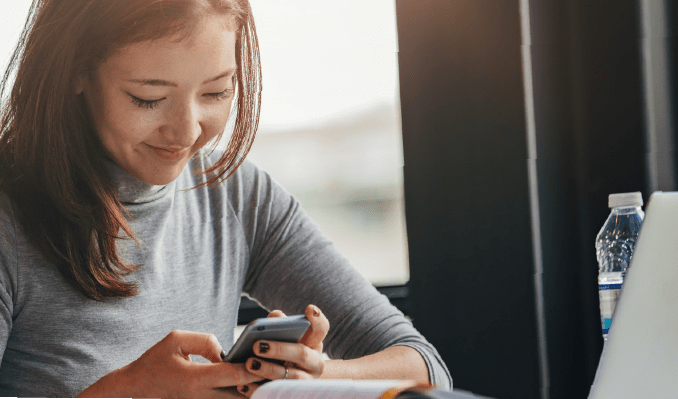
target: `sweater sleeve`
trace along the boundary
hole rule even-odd
[[[330,321],[330,330],[324,342],[327,354],[332,358],[350,359],[362,357],[396,345],[412,347],[422,355],[428,367],[430,381],[439,388],[450,389],[452,382],[449,372],[435,348],[415,329],[410,321],[352,267],[302,210],[298,201],[278,185],[265,173],[248,164],[242,164],[237,185],[242,185],[238,192],[248,198],[238,198],[234,203],[250,246],[250,261],[245,280],[244,291],[267,309],[281,309],[287,314],[302,314],[307,304],[316,304]]]
[[[16,286],[16,275],[17,259],[15,241],[15,222],[5,213],[7,202],[0,196],[0,364],[1,364],[11,329],[12,329],[13,299]]]

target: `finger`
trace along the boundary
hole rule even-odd
[[[322,372],[324,365],[324,360],[321,353],[302,344],[271,341],[259,341],[254,345],[255,354],[264,358],[280,360],[286,361],[300,369],[308,371],[315,375]],[[254,365],[254,367],[247,367],[250,372],[270,378],[269,374],[264,375],[256,372],[256,359],[251,358],[245,363],[249,365]]]
[[[221,362],[221,353],[223,349],[215,335],[211,334],[188,331],[174,330],[167,335],[163,340],[169,343],[174,353],[179,355],[185,359],[190,361],[189,355],[199,355],[214,363]]]
[[[241,386],[264,380],[261,376],[250,373],[242,362],[238,364],[223,362],[215,363],[211,364],[199,363],[191,363],[190,370],[190,377],[195,380],[195,385],[216,388]]]
[[[284,313],[280,310],[275,310],[271,312],[270,312],[267,318],[274,317],[286,317],[285,313]]]
[[[207,391],[203,392],[202,395],[196,395],[195,398],[241,398],[243,397],[236,387],[232,386],[233,387],[222,387],[213,389],[211,392]]]
[[[304,370],[290,366],[286,366],[270,362],[260,359],[251,358],[246,362],[247,370],[251,373],[270,380],[287,379],[309,379],[313,377],[310,374]]]
[[[246,397],[251,398],[254,393],[259,386],[259,384],[253,383],[254,384],[250,384],[237,387],[238,392],[239,392]]]
[[[316,305],[308,305],[305,311],[305,316],[311,323],[310,327],[299,342],[313,349],[318,349],[322,352],[322,343],[329,331],[330,326],[329,321]]]

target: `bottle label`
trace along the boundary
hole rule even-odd
[[[609,331],[612,319],[612,317],[621,288],[621,284],[599,284],[599,294],[601,319],[603,335],[607,335]]]

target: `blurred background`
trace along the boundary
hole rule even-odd
[[[262,168],[300,200],[304,208],[338,248],[364,276],[376,285],[404,284],[409,278],[403,202],[403,168],[395,6],[393,0],[343,1],[286,0],[282,1],[252,0],[251,4],[255,15],[261,53],[263,88],[260,130],[248,158]]]

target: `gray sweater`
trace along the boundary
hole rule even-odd
[[[317,305],[329,319],[331,327],[325,341],[325,350],[331,358],[351,359],[364,356],[394,345],[404,345],[416,349],[426,361],[431,381],[440,387],[451,388],[450,375],[436,350],[415,330],[410,322],[351,267],[301,209],[299,203],[265,173],[247,161],[225,182],[214,188],[189,189],[204,180],[204,176],[192,173],[215,159],[202,160],[199,153],[175,181],[165,186],[151,186],[135,179],[111,163],[110,168],[121,198],[131,213],[130,224],[142,246],[128,240],[118,240],[118,251],[126,262],[143,265],[142,269],[128,278],[138,282],[140,294],[134,297],[98,302],[87,298],[70,287],[53,266],[47,263],[26,240],[12,214],[0,210],[0,396],[74,396],[106,374],[133,361],[174,329],[214,333],[226,351],[232,346],[241,292],[247,294],[269,310],[280,309],[287,314],[301,314],[309,303]],[[6,196],[0,198],[8,206]]]

